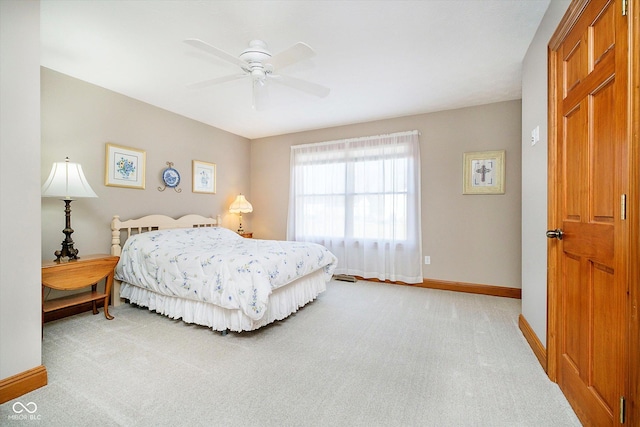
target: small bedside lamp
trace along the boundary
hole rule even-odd
[[[66,225],[63,231],[66,237],[62,243],[62,249],[55,252],[57,262],[64,257],[68,257],[69,260],[78,259],[78,250],[73,247],[74,243],[70,235],[75,231],[71,228],[71,212],[70,205],[71,201],[80,198],[97,197],[97,196],[85,178],[81,164],[70,162],[68,156],[64,162],[57,162],[53,164],[50,174],[48,178],[43,185],[41,191],[43,197],[60,197],[65,203],[65,209]]]
[[[235,213],[239,214],[239,227],[237,231],[239,235],[244,233],[241,222],[242,220],[242,213],[249,213],[253,211],[253,208],[250,202],[247,201],[244,195],[239,194],[231,205],[229,209],[229,213]]]

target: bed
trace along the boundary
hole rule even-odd
[[[287,317],[325,291],[336,265],[337,258],[323,246],[311,243],[247,239],[230,230],[219,226],[221,217],[209,218],[198,215],[187,215],[177,219],[162,215],[154,215],[123,221],[116,214],[111,223],[112,237],[111,254],[120,256],[115,275],[113,296],[114,305],[119,305],[120,298],[172,318],[209,327],[218,331],[250,331]]]

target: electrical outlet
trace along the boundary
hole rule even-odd
[[[427,265],[429,265],[431,261],[430,260],[430,256],[425,256],[424,259],[424,263]]]

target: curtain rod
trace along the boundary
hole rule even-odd
[[[413,130],[411,131],[405,131],[388,134],[384,134],[360,137],[351,138],[321,142],[301,144],[291,146],[291,149],[302,147],[307,147],[338,143],[343,143],[359,141],[370,139],[390,137],[404,136],[409,135],[416,135],[421,136],[421,132],[417,130]]]

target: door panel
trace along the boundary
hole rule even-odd
[[[564,195],[565,199],[564,218],[567,221],[580,221],[582,212],[584,210],[582,206],[584,198],[584,185],[586,178],[584,174],[586,162],[587,145],[587,141],[584,135],[584,130],[587,123],[587,115],[585,110],[579,105],[567,114],[564,119],[565,139],[572,141],[572,145],[565,146],[564,160],[564,186],[565,190]]]
[[[611,171],[615,169],[615,145],[611,142],[614,138],[615,132],[615,121],[609,111],[615,111],[615,90],[614,79],[610,79],[607,83],[592,94],[592,112],[594,119],[598,121],[597,126],[593,127],[593,139],[600,142],[593,147],[594,153],[594,163],[591,167],[590,188],[592,205],[591,210],[591,220],[600,222],[613,223],[615,200]]]
[[[573,325],[579,325],[577,330],[569,330],[565,329],[561,335],[565,337],[564,344],[564,351],[565,361],[570,364],[571,368],[578,372],[582,367],[586,365],[586,349],[583,345],[586,341],[587,334],[586,323],[584,320],[584,314],[587,310],[588,301],[579,281],[571,281],[566,284],[562,309],[564,313],[565,321],[564,326],[573,328]],[[580,257],[574,256],[567,254],[564,261],[565,274],[571,277],[579,277],[581,268],[580,263]]]
[[[612,1],[608,6],[601,10],[599,14],[591,25],[593,42],[592,43],[593,59],[594,57],[593,65],[596,66],[601,62],[605,55],[612,51],[615,44],[615,8],[611,6],[614,4]]]
[[[588,52],[584,45],[583,40],[579,39],[573,44],[569,44],[569,41],[565,42],[564,48],[566,51],[563,61],[564,71],[563,75],[564,77],[563,87],[564,93],[564,97],[567,97],[570,92],[585,78],[588,73],[587,68],[587,56]]]
[[[613,412],[612,406],[617,402],[620,395],[618,388],[618,380],[611,373],[607,367],[608,361],[619,358],[615,351],[619,351],[618,344],[614,342],[615,336],[611,331],[619,328],[621,319],[617,316],[619,312],[616,299],[611,297],[611,291],[615,286],[613,269],[603,265],[591,262],[589,266],[593,285],[591,299],[594,303],[593,310],[593,318],[592,353],[590,358],[593,362],[592,376],[591,381],[594,391],[608,407],[609,411]]]

